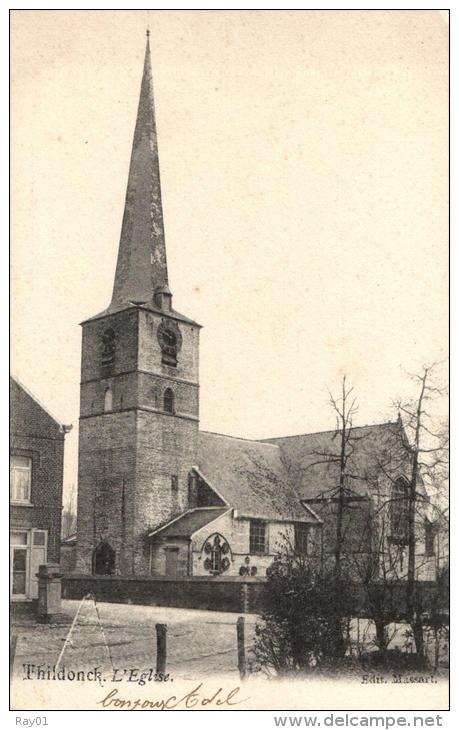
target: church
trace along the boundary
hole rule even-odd
[[[257,441],[199,430],[199,324],[174,309],[168,276],[149,41],[147,36],[147,42],[112,299],[107,309],[82,323],[82,332],[76,573],[98,575],[191,577],[196,576],[247,576],[263,578],[276,553],[286,542],[302,553],[320,560],[326,538],[331,492],[336,481],[336,468],[317,464],[316,452],[333,448],[334,431]],[[372,454],[403,437],[400,421],[359,428],[357,463],[363,476],[370,470]],[[352,513],[351,533],[362,536],[360,521],[368,512],[360,506],[375,502],[364,477],[354,488],[355,501],[360,507]],[[403,474],[397,485],[403,496]]]

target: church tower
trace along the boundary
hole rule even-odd
[[[196,460],[199,413],[199,325],[174,310],[169,286],[163,217],[149,41],[147,31],[147,42],[112,299],[106,310],[83,323],[80,408],[77,559],[76,571],[87,573],[145,574],[149,571],[145,538],[147,533],[188,508],[188,475]]]

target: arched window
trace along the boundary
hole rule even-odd
[[[220,574],[226,571],[230,566],[230,546],[223,536],[218,534],[214,534],[207,539],[203,547],[204,553],[207,556],[204,561],[204,569],[213,574]]]
[[[397,479],[392,488],[390,507],[391,537],[397,539],[397,541],[404,543],[408,540],[409,501],[409,485],[405,478],[401,477]]]
[[[107,387],[105,391],[104,402],[104,412],[108,412],[112,411],[113,407],[113,393],[110,387]]]
[[[222,553],[222,549],[219,536],[217,535],[211,548],[210,558],[211,564],[211,571],[217,573],[221,573]]]
[[[163,400],[164,407],[164,411],[168,413],[174,413],[174,394],[171,388],[167,388],[164,393]]]
[[[115,552],[108,542],[103,541],[99,544],[93,552],[92,569],[93,574],[100,575],[110,575],[114,573],[115,567]]]
[[[110,328],[104,331],[102,338],[101,368],[103,375],[108,375],[112,373],[115,362],[115,333],[113,329]]]

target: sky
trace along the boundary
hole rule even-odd
[[[395,419],[393,400],[415,392],[407,374],[447,356],[448,298],[448,34],[446,14],[433,11],[140,11],[13,11],[12,19],[12,371],[61,422],[74,424],[66,440],[65,484],[76,483],[81,342],[80,322],[106,308],[111,297],[143,61],[146,27],[150,28],[163,203],[170,282],[176,309],[202,324],[200,359],[200,428],[250,438],[295,434],[334,428],[327,391],[338,392],[343,373],[354,386],[359,406],[355,425]]]

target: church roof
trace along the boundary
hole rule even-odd
[[[322,432],[274,438],[263,441],[281,449],[284,461],[292,482],[301,499],[312,500],[333,496],[339,483],[339,463],[327,461],[325,454],[338,458],[340,446],[339,435],[333,430]],[[378,464],[384,465],[399,476],[407,469],[407,454],[405,449],[401,448],[401,439],[405,437],[401,422],[390,422],[351,428],[351,442],[354,454],[349,458],[347,471],[353,477],[349,479],[349,486],[352,496],[367,496],[378,475]]]
[[[199,433],[198,450],[198,466],[201,473],[208,482],[229,505],[236,510],[239,516],[282,521],[298,521],[316,523],[318,519],[313,512],[301,504],[299,497],[291,483],[288,473],[283,462],[281,449],[277,445],[202,431]]]
[[[190,510],[161,527],[149,533],[149,537],[158,536],[162,538],[170,537],[171,538],[189,538],[200,529],[224,514],[229,511],[228,507],[219,508],[211,507],[203,507]]]

